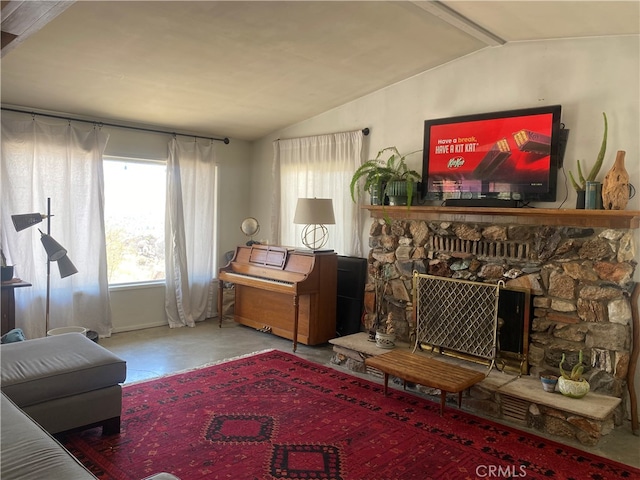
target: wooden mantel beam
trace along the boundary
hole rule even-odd
[[[374,206],[370,205],[362,207],[370,211],[371,216],[375,218],[408,219],[414,219],[461,222],[498,223],[513,223],[531,225],[569,226],[585,228],[640,229],[640,211],[620,210],[585,210],[563,209],[527,208],[464,207],[453,207],[413,206],[409,208],[405,206]]]

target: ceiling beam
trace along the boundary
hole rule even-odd
[[[506,41],[493,33],[486,29],[439,1],[431,0],[416,1],[410,2],[432,15],[436,16],[447,23],[477,39],[489,46],[497,46],[504,45]]]
[[[24,1],[12,0],[10,1],[2,1],[2,8],[1,37],[2,41],[1,50],[1,57],[17,46],[27,38],[42,28],[75,2],[73,1]]]

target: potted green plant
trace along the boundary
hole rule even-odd
[[[584,199],[586,183],[587,181],[591,182],[594,181],[602,166],[606,150],[608,130],[608,123],[606,114],[603,111],[604,123],[604,132],[600,150],[595,163],[585,179],[580,160],[577,160],[578,180],[576,180],[572,172],[569,173],[571,184],[578,194],[577,208],[584,208]]]
[[[563,365],[566,360],[566,356],[563,352],[559,367],[561,375],[558,379],[558,390],[564,395],[573,398],[582,398],[590,391],[590,385],[582,376],[584,371],[583,358],[583,352],[580,350],[577,364],[575,364],[569,373],[563,369]]]
[[[389,197],[391,205],[411,205],[415,190],[415,184],[422,176],[416,171],[409,168],[405,161],[407,157],[420,151],[418,150],[401,156],[397,148],[394,146],[381,149],[375,158],[365,162],[354,172],[350,184],[351,197],[355,204],[361,186],[363,191],[370,192],[372,205],[384,205],[384,197]]]

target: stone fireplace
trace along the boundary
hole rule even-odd
[[[632,348],[632,312],[630,298],[635,285],[633,279],[637,262],[634,230],[638,228],[638,212],[618,212],[530,209],[473,209],[474,208],[418,207],[368,207],[373,217],[370,228],[368,264],[369,272],[365,293],[364,329],[385,327],[393,331],[398,339],[411,344],[415,339],[416,328],[413,311],[412,272],[489,283],[505,282],[506,286],[528,291],[532,296],[527,358],[530,376],[536,377],[545,372],[558,374],[560,359],[566,353],[568,368],[576,363],[580,350],[584,354],[585,374],[593,392],[622,399],[612,420],[619,426],[628,410],[627,381]],[[524,416],[527,423],[550,422],[529,412]]]

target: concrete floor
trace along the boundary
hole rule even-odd
[[[100,339],[100,344],[123,358],[127,361],[127,379],[125,384],[146,380],[269,349],[276,349],[287,352],[292,352],[292,342],[270,334],[259,332],[237,324],[229,319],[225,319],[221,330],[216,319],[198,323],[195,328],[178,328],[160,327],[114,334],[109,338]],[[596,447],[589,448],[572,441],[554,437],[553,440],[627,464],[640,468],[640,437],[632,435],[629,421],[618,427],[610,434],[603,437]],[[332,367],[353,375],[355,373],[329,363],[334,349],[330,344],[312,347],[299,344],[296,353],[300,357],[316,363]],[[376,377],[366,376],[370,381],[381,382]],[[518,425],[511,425],[516,428],[523,429]],[[542,435],[537,431],[531,431],[538,435]],[[447,408],[456,408],[448,405]]]

